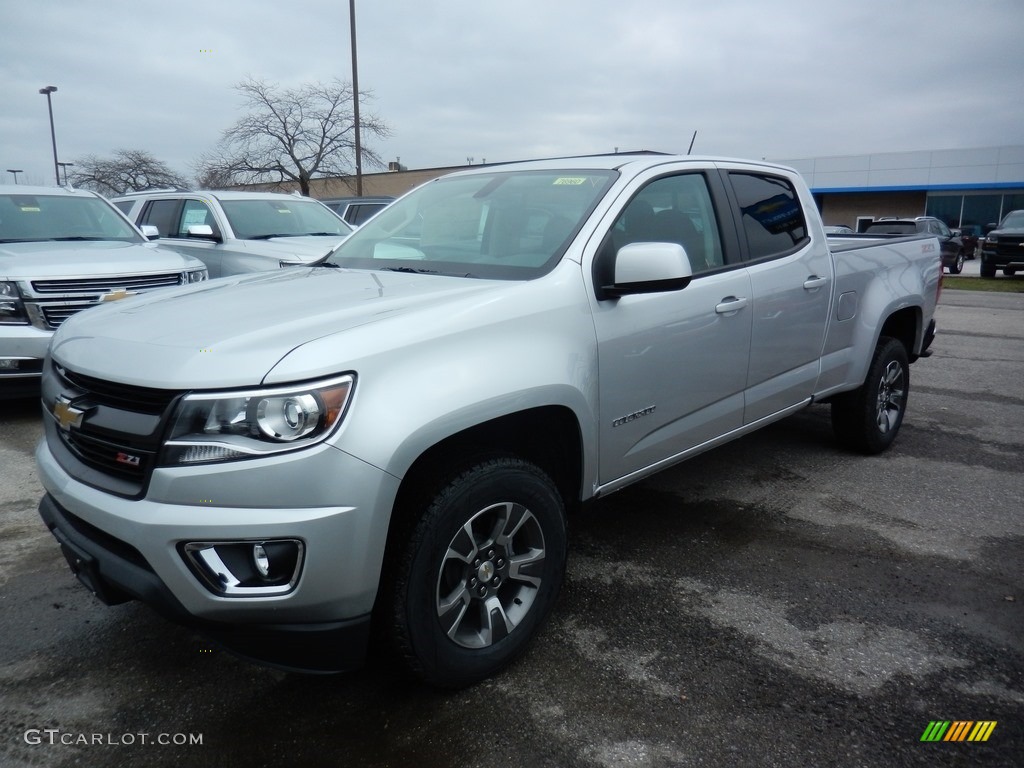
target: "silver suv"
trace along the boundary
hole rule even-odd
[[[0,397],[37,394],[43,361],[52,333],[71,315],[90,307],[165,286],[178,286],[207,279],[207,270],[200,261],[154,245],[102,197],[89,191],[19,185],[0,185]]]
[[[198,191],[162,190],[136,193],[116,198],[111,201],[137,225],[155,227],[162,245],[199,259],[206,264],[212,277],[276,269],[280,267],[307,264],[323,257],[347,237],[354,230],[320,202],[297,195],[233,191]]]

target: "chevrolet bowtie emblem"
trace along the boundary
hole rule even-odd
[[[53,408],[53,414],[62,430],[66,431],[70,431],[71,427],[80,427],[85,411],[74,407],[67,398],[58,397]]]
[[[108,302],[115,301],[132,296],[137,295],[137,292],[131,291],[123,288],[119,288],[101,296],[100,301],[103,302]]]

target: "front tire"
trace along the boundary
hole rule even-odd
[[[994,265],[988,264],[987,265],[983,260],[980,266],[980,276],[986,278],[994,278],[996,275],[996,268]]]
[[[849,448],[869,455],[883,452],[895,439],[905,414],[909,392],[909,363],[906,350],[902,343],[890,337],[882,337],[878,343],[864,384],[858,389],[835,398],[832,402],[831,411],[833,431],[840,443]]]
[[[428,504],[394,568],[390,636],[404,664],[417,678],[437,687],[454,688],[472,685],[496,673],[521,655],[550,612],[564,579],[567,545],[564,504],[553,482],[538,467],[515,458],[497,458],[477,463],[448,481]]]

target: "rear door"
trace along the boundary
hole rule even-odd
[[[734,201],[732,208],[738,218],[736,223],[752,288],[752,330],[749,365],[746,383],[744,423],[748,424],[807,401],[817,381],[832,292],[832,265],[827,243],[811,238],[802,202],[792,181],[785,176],[725,166],[724,177]]]
[[[711,170],[688,171],[685,164],[680,170],[653,170],[635,181],[620,207],[606,216],[606,230],[594,260],[593,279],[596,285],[608,284],[613,273],[615,252],[625,244],[640,242],[676,242],[686,249],[695,273],[691,283],[681,290],[594,300],[594,314],[599,348],[600,446],[599,484],[605,485],[662,462],[742,425],[743,397],[751,335],[750,278],[735,249],[735,233],[721,227],[720,207],[727,204],[719,178]]]

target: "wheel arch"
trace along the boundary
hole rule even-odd
[[[883,324],[875,340],[875,347],[881,338],[886,337],[894,338],[900,342],[906,350],[908,358],[912,361],[918,358],[914,351],[919,349],[923,338],[922,311],[920,307],[910,306],[891,313]]]
[[[392,523],[394,529],[395,517],[416,506],[416,502],[444,483],[446,479],[475,460],[488,456],[514,456],[536,465],[551,478],[569,509],[580,502],[583,467],[583,445],[581,427],[574,412],[566,406],[551,405],[537,407],[501,416],[467,428],[443,439],[426,449],[414,460],[402,479],[396,499]]]

